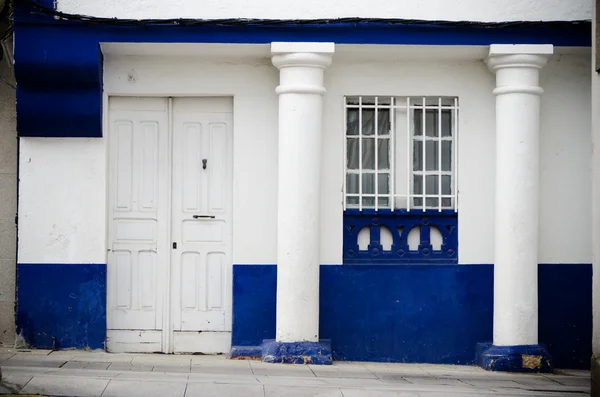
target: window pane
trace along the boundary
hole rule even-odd
[[[359,131],[359,123],[358,125],[359,118],[359,114],[358,109],[348,109],[347,112],[347,135],[358,135]]]
[[[380,208],[383,207],[389,207],[389,198],[385,197],[386,198],[378,198],[378,205]]]
[[[454,98],[450,97],[442,97],[442,106],[454,106]]]
[[[359,139],[347,139],[347,169],[359,169]]]
[[[378,194],[389,194],[389,174],[385,173],[381,173],[383,174],[378,174]]]
[[[452,194],[451,183],[452,178],[451,177],[450,175],[443,175],[442,178],[442,194],[447,195],[448,195]]]
[[[369,138],[362,138],[362,169],[375,170],[375,139]]]
[[[434,194],[438,194],[438,176],[436,175],[430,175],[426,176],[426,194],[429,195]]]
[[[442,136],[446,137],[451,136],[452,136],[452,119],[451,114],[452,114],[450,110],[446,110],[442,111]]]
[[[385,109],[378,109],[378,134],[381,135],[389,135],[390,131],[390,114],[389,110]]]
[[[389,139],[378,139],[378,169],[381,170],[390,169],[389,152]]]
[[[359,198],[357,197],[348,197],[347,200],[347,205],[350,206],[358,206],[359,202]]]
[[[375,174],[373,173],[364,173],[362,176],[362,193],[365,194],[374,194],[375,192]]]
[[[426,207],[438,207],[438,198],[426,198]]]
[[[443,198],[442,201],[442,207],[449,208],[453,207],[452,206],[452,199],[450,198]]]
[[[413,170],[416,171],[422,171],[423,169],[422,154],[423,156],[422,149],[422,141],[416,139],[413,143]]]
[[[364,105],[368,105],[373,106],[375,103],[375,97],[373,96],[362,96],[362,104]]]
[[[439,157],[438,148],[438,141],[426,141],[426,171],[435,171],[439,169],[439,165],[438,161]]]
[[[421,175],[413,175],[413,194],[422,194],[423,192],[423,185],[422,180],[423,182],[423,176]]]
[[[358,194],[359,192],[359,174],[347,174],[346,179],[346,193],[351,194]]]
[[[374,135],[375,131],[375,110],[373,109],[363,109],[362,122],[363,127],[362,130],[362,134],[365,135]]]
[[[451,166],[452,162],[452,141],[442,141],[442,170],[445,171],[450,171],[452,170]]]
[[[370,197],[365,197],[367,198],[363,198],[363,206],[366,207],[374,207],[375,199],[376,198]]]
[[[426,113],[426,135],[430,137],[439,136],[438,127],[438,114],[437,110],[427,110]]]
[[[413,135],[416,136],[421,136],[422,134],[422,117],[423,111],[420,109],[414,109],[412,113],[413,119]]]

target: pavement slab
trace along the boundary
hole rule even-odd
[[[534,397],[547,396],[590,397],[590,375],[588,371],[572,370],[557,370],[555,374],[519,374],[488,372],[474,366],[348,362],[335,362],[330,366],[270,364],[254,360],[229,360],[222,355],[113,354],[100,351],[45,351],[4,349],[0,350],[0,365],[3,376],[0,386],[0,394],[40,394],[50,396],[93,397],[208,397],[212,396],[259,397],[299,396],[348,397],[362,396],[367,397],[457,397]]]
[[[102,397],[146,397],[151,396],[174,397],[182,397],[184,396],[187,384],[186,381],[169,382],[148,380],[143,382],[132,380],[112,379],[102,394]]]
[[[260,397],[264,396],[263,386],[259,385],[243,385],[221,384],[193,383],[189,383],[185,392],[185,397]]]
[[[64,376],[59,377],[48,375],[36,375],[30,380],[20,392],[22,394],[35,394],[59,396],[100,397],[110,380],[106,379],[90,378],[74,377]]]

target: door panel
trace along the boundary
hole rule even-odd
[[[181,293],[173,290],[174,331],[231,331],[231,264],[232,166],[232,105],[230,99],[217,98],[216,102],[205,99],[174,99],[174,125],[173,148],[181,156],[174,156],[173,169],[173,240],[178,243],[178,249],[173,251],[173,275]]]
[[[167,172],[168,166],[168,128],[167,99],[142,98],[111,98],[109,105],[109,233],[108,278],[109,282],[107,324],[109,330],[158,330],[162,328],[162,296],[163,287],[160,283],[160,275],[168,264],[167,234],[168,196]]]
[[[110,351],[225,352],[230,348],[231,315],[232,173],[232,98],[190,98],[172,99],[171,105],[168,98],[115,98],[109,99],[109,225],[107,346]],[[162,325],[165,319],[171,320],[172,328]],[[170,307],[163,307],[170,297]]]

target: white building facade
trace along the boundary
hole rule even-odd
[[[272,1],[237,4],[116,0],[102,2],[62,0],[18,5],[15,17],[15,69],[17,80],[17,128],[20,137],[16,331],[34,348],[104,348],[112,352],[225,353],[235,356],[260,356],[265,361],[327,363],[344,360],[478,364],[489,370],[544,372],[556,367],[588,368],[591,351],[592,242],[591,233],[591,5],[589,1],[489,2],[430,0],[411,4],[341,2],[284,4]]]

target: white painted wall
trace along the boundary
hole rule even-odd
[[[322,251],[322,263],[341,263],[341,251],[335,248],[342,246],[342,235],[341,188],[343,181],[343,95],[458,96],[460,109],[459,122],[459,230],[459,258],[461,263],[493,263],[494,177],[495,161],[494,138],[494,78],[480,59],[460,61],[432,62],[425,60],[413,63],[402,58],[393,62],[349,61],[341,62],[334,57],[333,65],[326,71],[326,87],[328,91],[325,104],[324,152],[328,154],[323,158],[322,193],[322,245],[330,249]]]
[[[124,57],[107,55],[105,59],[105,93],[115,95],[162,96],[234,96],[233,130],[234,142],[233,156],[234,162],[233,263],[250,264],[276,263],[277,199],[277,99],[275,88],[278,84],[279,71],[270,64],[270,60],[260,57],[246,57],[242,60],[233,57],[219,61],[213,61],[209,58],[197,58],[183,57],[158,59],[150,56]],[[129,73],[135,74],[135,83],[128,82]]]
[[[332,65],[325,73],[324,119],[321,186],[321,264],[340,264],[342,256],[343,95],[455,95],[460,97],[459,182],[459,261],[465,264],[493,263],[495,142],[494,77],[481,61],[487,53],[486,48],[406,48],[378,46],[337,46]],[[276,264],[277,148],[277,98],[275,91],[279,78],[277,69],[270,63],[268,46],[223,46],[124,45],[105,50],[105,93],[127,95],[221,95],[234,96],[234,187],[233,264]],[[21,154],[21,200],[20,262],[105,262],[105,140],[23,139]],[[539,258],[540,263],[591,263],[590,218],[590,94],[589,55],[563,55],[553,56],[541,73],[541,85],[546,90],[541,103],[540,247]],[[116,54],[134,51],[146,55],[126,56]],[[160,58],[151,53],[167,52],[171,55]]]
[[[551,57],[540,73],[540,85],[545,91],[541,98],[540,151],[540,186],[539,245],[538,259],[540,263],[590,263],[592,252],[590,233],[592,220],[589,213],[592,203],[590,180],[591,180],[591,109],[590,54],[577,55],[556,55]]]
[[[71,264],[88,263],[106,263],[106,167],[105,140],[73,138],[66,139],[30,138],[20,138],[19,245],[18,257],[19,263],[67,263]]]
[[[329,0],[325,1],[315,0],[293,1],[269,0],[208,0],[204,1],[190,0],[104,0],[58,0],[57,9],[63,12],[108,17],[150,19],[183,18],[215,19],[228,18],[302,19],[351,17],[419,19],[429,20],[474,21],[568,20],[591,19],[592,0],[429,0],[399,1],[377,0],[367,1]]]
[[[0,82],[0,345],[13,346],[15,338],[15,315],[14,311],[16,270],[16,235],[15,216],[17,209],[17,161],[18,145],[16,129],[15,89],[11,85],[15,84],[14,79],[6,61],[3,58],[0,62],[0,76],[5,80]]]

